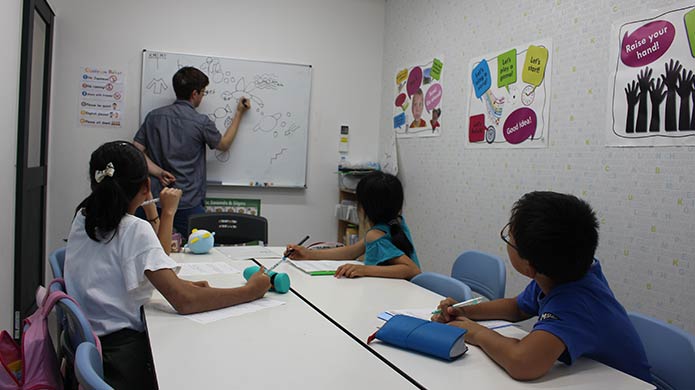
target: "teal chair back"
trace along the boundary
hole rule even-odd
[[[480,294],[490,300],[504,298],[506,282],[506,268],[504,262],[498,257],[480,251],[470,250],[462,253],[454,262],[451,273],[452,277],[463,282],[471,288],[471,290]]]
[[[695,349],[695,335],[690,334],[679,328],[651,317],[634,312],[627,313],[643,344],[651,370],[654,385],[661,390],[678,390],[695,389]]]
[[[113,388],[103,380],[103,364],[102,359],[97,349],[94,344],[87,342],[82,342],[77,348],[75,362],[75,374],[81,388],[85,390],[109,390]]]
[[[64,276],[63,269],[64,271],[65,252],[66,248],[62,247],[55,250],[49,255],[49,261],[52,271],[54,278],[63,278]]]
[[[453,298],[459,302],[467,300],[472,298],[472,293],[471,288],[461,281],[448,276],[432,272],[424,272],[417,275],[409,281],[413,283],[436,293],[445,297],[449,297]]]

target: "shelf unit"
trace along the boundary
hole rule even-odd
[[[349,246],[349,238],[347,234],[350,228],[356,229],[356,233],[359,240],[363,239],[366,232],[365,226],[359,219],[357,208],[357,199],[355,189],[360,179],[371,172],[370,170],[361,171],[339,172],[339,202],[336,208],[336,216],[338,223],[337,241]],[[344,205],[345,200],[354,206],[348,207]]]

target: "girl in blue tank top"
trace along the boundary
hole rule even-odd
[[[409,229],[400,213],[403,205],[403,189],[401,183],[395,176],[378,171],[374,171],[361,179],[356,190],[359,217],[370,227],[363,239],[352,245],[337,248],[318,250],[310,250],[302,246],[288,245],[289,257],[294,260],[353,260],[364,254],[364,264],[345,264],[337,269],[335,276],[353,278],[366,276],[409,279],[420,273],[420,266]]]

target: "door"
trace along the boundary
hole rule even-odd
[[[45,232],[48,128],[52,45],[54,14],[46,0],[25,0],[23,14],[19,101],[16,201],[15,240],[14,310],[14,337],[19,339],[22,320],[35,310],[35,291],[39,285],[44,284],[45,262]]]

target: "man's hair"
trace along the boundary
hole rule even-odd
[[[196,68],[192,67],[183,67],[174,74],[172,82],[175,93],[178,99],[189,100],[194,90],[201,91],[209,84],[209,79],[203,72]]]
[[[583,277],[591,266],[598,243],[598,222],[594,212],[588,203],[572,195],[552,192],[530,192],[521,197],[513,206],[510,221],[510,229],[520,257],[529,261],[536,271],[547,276],[557,283],[563,283],[577,280]]]

